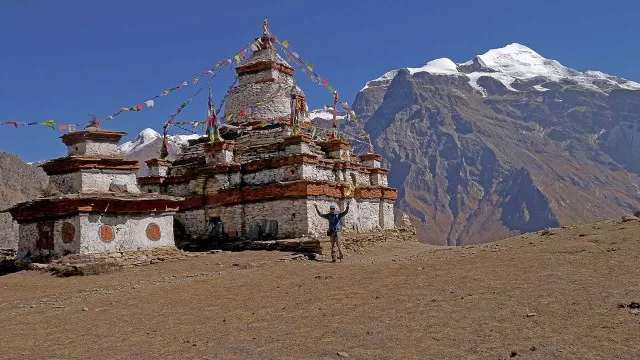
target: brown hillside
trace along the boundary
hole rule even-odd
[[[282,253],[257,252],[209,254],[183,260],[170,261],[117,273],[85,277],[57,278],[39,272],[22,272],[0,277],[1,358],[131,359],[335,359],[338,352],[347,352],[352,359],[507,359],[637,359],[639,352],[640,316],[636,310],[621,306],[640,301],[639,237],[640,222],[619,223],[607,222],[525,235],[494,243],[446,249],[417,243],[387,243],[348,257],[343,264],[305,261],[277,262]]]

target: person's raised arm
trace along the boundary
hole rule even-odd
[[[348,202],[346,208],[344,212],[340,213],[340,218],[344,217],[349,211],[350,203],[351,202]]]
[[[325,217],[324,214],[322,214],[319,210],[317,205],[315,203],[314,205],[315,209],[318,215],[324,218]]]

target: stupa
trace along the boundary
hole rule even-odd
[[[345,228],[354,231],[367,231],[394,228],[393,206],[398,191],[389,187],[387,181],[388,170],[382,167],[382,155],[371,153],[355,156],[349,143],[336,137],[321,139],[309,132],[306,98],[293,79],[294,70],[273,48],[274,39],[265,26],[257,48],[245,62],[237,67],[238,85],[230,91],[225,107],[225,115],[228,121],[222,141],[212,141],[208,138],[190,141],[190,145],[173,161],[154,159],[147,162],[150,170],[149,175],[138,179],[144,192],[184,197],[185,201],[176,215],[177,228],[188,238],[196,238],[211,242],[241,239],[262,240],[325,236],[327,221],[317,216],[314,205],[326,212],[332,202],[343,208],[350,202],[350,211],[344,220]]]
[[[118,156],[118,142],[127,133],[100,129],[94,120],[85,130],[68,133],[60,138],[67,147],[68,155],[47,162],[41,166],[50,178],[50,184],[59,194],[19,204],[8,210],[19,225],[18,255],[23,256],[42,256],[73,253],[87,253],[134,250],[144,250],[167,247],[175,247],[173,228],[173,217],[182,199],[165,195],[141,193],[137,185],[135,172],[139,167],[137,160],[128,160]]]

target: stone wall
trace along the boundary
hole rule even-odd
[[[89,140],[84,141],[68,146],[67,145],[68,156],[93,156],[100,157],[119,156],[119,150],[117,144],[112,142]]]
[[[106,170],[81,170],[81,191],[77,191],[75,192],[108,191],[112,182],[118,182],[127,186],[127,191],[133,193],[140,192],[137,186],[137,179],[135,173],[130,171]]]
[[[190,236],[199,238],[204,236],[206,232],[207,220],[208,220],[205,216],[205,209],[198,209],[196,210],[192,210],[180,212],[175,215],[177,221],[179,221],[185,228],[185,229]]]
[[[115,181],[126,185],[128,192],[136,193],[140,191],[137,185],[136,174],[130,171],[106,170],[96,170],[88,169],[69,173],[52,175],[49,179],[50,183],[58,189],[62,194],[98,191],[109,191],[110,184]]]
[[[308,230],[307,222],[305,218],[306,210],[306,199],[286,199],[282,200],[264,201],[263,202],[243,204],[243,212],[245,220],[243,227],[246,235],[254,224],[263,220],[274,220],[278,222],[278,239],[287,238],[300,236],[302,234],[307,234]]]
[[[0,233],[0,249],[10,249],[17,250],[18,246],[19,228],[18,223],[14,221],[9,213],[0,213],[0,222],[12,224],[9,226],[5,227],[6,231]]]
[[[232,237],[243,236],[247,234],[244,232],[243,219],[244,205],[241,204],[233,206],[211,206],[206,208],[206,222],[215,217],[219,217],[224,226],[224,229],[228,236]]]
[[[35,248],[39,237],[38,223],[25,223],[19,225],[18,248],[18,257],[25,256],[28,252],[32,255],[50,255],[72,253],[78,253],[80,249],[80,229],[78,216],[73,216],[53,221],[53,232],[54,246],[53,250],[44,250],[40,251]],[[75,228],[73,241],[65,243],[63,240],[62,231],[63,225],[68,222]]]
[[[74,172],[70,173],[51,175],[49,178],[49,183],[55,187],[59,191],[64,194],[74,193],[78,192],[81,187],[81,176],[80,172]]]
[[[241,85],[233,89],[227,99],[225,106],[225,116],[232,114],[234,119],[242,120],[238,115],[241,110],[248,111],[249,107],[256,106],[257,102],[266,102],[264,106],[258,106],[251,112],[250,119],[270,120],[290,116],[291,112],[290,103],[290,90],[287,85],[271,82],[262,82],[264,83]],[[238,120],[231,120],[230,123],[238,122]],[[269,101],[264,100],[269,98],[273,98]]]

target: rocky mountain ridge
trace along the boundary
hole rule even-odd
[[[4,210],[20,202],[30,200],[42,195],[48,181],[47,177],[43,170],[35,166],[24,163],[21,159],[12,154],[0,152],[0,211]],[[0,212],[0,249],[13,248],[17,247],[17,223],[13,222],[10,213]]]
[[[377,149],[389,160],[391,185],[399,188],[398,212],[408,212],[423,241],[439,244],[457,245],[495,240],[516,234],[574,222],[586,222],[608,217],[615,217],[640,207],[639,181],[640,161],[640,84],[596,71],[580,72],[564,66],[557,61],[545,58],[522,44],[512,44],[475,57],[468,62],[457,64],[448,59],[436,59],[419,68],[404,68],[390,71],[366,84],[356,97],[353,108],[362,120],[353,126],[355,131],[365,130],[370,133]]]

